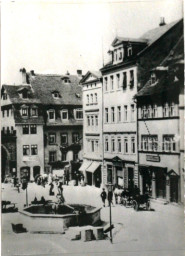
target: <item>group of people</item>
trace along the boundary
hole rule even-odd
[[[119,187],[116,184],[114,187],[110,189],[106,192],[105,188],[103,188],[101,194],[100,194],[104,208],[106,204],[106,200],[108,201],[108,205],[112,204],[113,206],[113,194],[115,199],[115,204],[121,204],[124,197],[129,195],[136,196],[140,195],[140,189],[139,189],[136,184],[133,188],[130,189],[126,188],[125,189],[121,188],[117,188]]]

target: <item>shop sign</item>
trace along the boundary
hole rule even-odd
[[[160,156],[154,155],[146,155],[146,161],[156,162],[160,162]]]

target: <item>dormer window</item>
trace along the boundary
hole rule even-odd
[[[77,98],[80,98],[80,94],[78,93],[75,94]]]
[[[75,112],[76,116],[75,114],[77,120],[82,120],[83,118],[83,110],[81,109],[76,109]]]
[[[68,78],[70,77],[64,76],[66,77],[62,77],[62,81],[65,83],[71,83],[70,79]]]
[[[127,50],[127,54],[129,58],[132,54],[132,47],[130,45]]]
[[[29,97],[28,89],[26,88],[22,88],[18,90],[19,96],[24,99],[30,98]]]
[[[5,93],[2,95],[3,99],[3,100],[7,100],[7,93]]]
[[[33,117],[37,117],[38,115],[38,109],[35,105],[34,108],[33,106],[31,110],[31,114]]]
[[[55,110],[49,110],[48,113],[48,118],[50,122],[55,121]]]
[[[60,95],[58,91],[53,91],[52,94],[53,98],[57,99],[60,98]]]
[[[23,117],[27,117],[28,115],[28,106],[22,106],[21,108],[21,112]]]
[[[61,119],[64,120],[68,120],[68,110],[65,109],[61,111]]]
[[[156,81],[156,75],[157,74],[153,73],[151,75],[151,84],[154,84]]]
[[[114,50],[114,60],[117,61],[117,50],[118,49]]]

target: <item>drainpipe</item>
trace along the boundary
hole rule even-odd
[[[102,138],[102,183],[103,185],[103,180],[104,174],[103,176],[104,170],[104,139],[103,134],[104,128],[103,130],[104,124],[104,100],[103,91],[104,93],[103,88],[103,76],[102,78],[102,136],[101,134]]]

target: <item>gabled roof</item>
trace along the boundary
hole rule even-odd
[[[143,38],[129,38],[117,36],[114,40],[111,45],[114,46],[121,43],[126,42],[141,43],[147,43],[147,40]]]
[[[147,40],[148,44],[148,46],[142,50],[139,54],[139,55],[145,51],[147,49],[155,42],[166,33],[176,25],[181,22],[182,22],[183,19],[181,19],[176,21],[175,21],[165,25],[161,26],[158,27],[150,30],[143,34],[140,38],[140,39]]]
[[[80,80],[80,84],[85,83],[87,79],[89,76],[90,75],[92,75],[95,79],[99,79],[103,76],[102,75],[100,71],[88,71],[84,77]]]
[[[82,105],[82,88],[79,84],[79,80],[78,76],[70,75],[68,76],[71,82],[67,84],[61,79],[65,76],[53,75],[40,75],[38,74],[31,79],[31,85],[36,95],[39,95],[41,103],[45,105]],[[53,91],[58,91],[61,97],[59,98],[55,98],[51,95]],[[79,96],[81,97],[77,97],[77,94],[81,95]]]
[[[24,86],[26,85],[3,85],[2,88],[2,90],[5,89],[9,97],[12,104],[21,103],[19,104],[28,103],[41,103],[41,102],[38,95],[35,94],[30,85]],[[20,91],[25,90],[26,88],[29,94],[29,97],[27,98],[21,98],[20,95]]]

